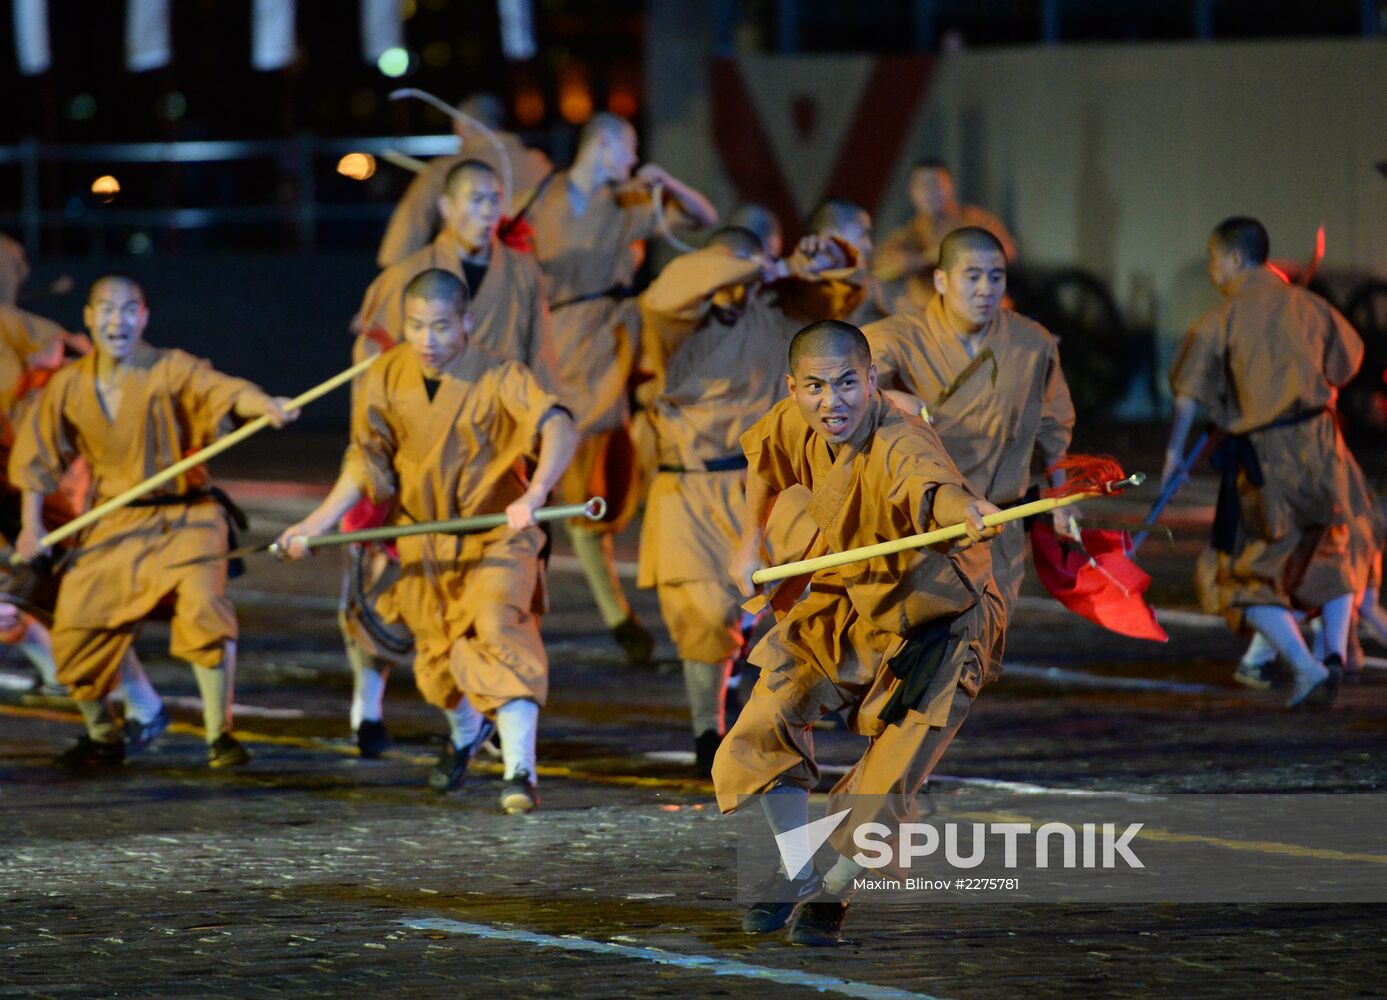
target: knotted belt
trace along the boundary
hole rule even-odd
[[[657,467],[659,472],[680,474],[687,473],[736,471],[748,469],[748,460],[744,454],[737,454],[717,458],[705,461],[702,469],[689,469],[680,465],[662,464]]]
[[[228,518],[228,548],[233,550],[239,547],[238,530],[245,531],[249,525],[247,515],[225,491],[215,486],[187,490],[183,493],[148,496],[131,501],[127,506],[148,508],[195,504],[207,499],[213,500],[224,510]],[[246,572],[243,559],[236,558],[228,562],[228,578],[234,578]]]
[[[1221,473],[1220,483],[1211,535],[1211,544],[1215,550],[1229,554],[1235,551],[1240,514],[1238,491],[1238,477],[1240,471],[1246,474],[1249,484],[1260,489],[1266,480],[1251,438],[1252,434],[1267,430],[1296,425],[1310,420],[1328,411],[1328,407],[1320,407],[1309,411],[1293,414],[1236,435],[1227,435],[1212,448],[1210,457],[1211,465]]]

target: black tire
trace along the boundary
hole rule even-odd
[[[1078,269],[1067,269],[1055,273],[1037,283],[1038,293],[1032,301],[1029,315],[1061,340],[1061,361],[1077,413],[1082,417],[1096,416],[1109,409],[1123,398],[1134,370],[1140,366],[1141,358],[1128,338],[1122,315],[1104,283],[1092,274]]]

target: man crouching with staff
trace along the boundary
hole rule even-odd
[[[790,579],[771,600],[780,620],[749,657],[763,672],[750,700],[714,758],[713,777],[720,808],[728,813],[757,796],[776,835],[808,824],[809,794],[819,780],[810,726],[826,712],[843,712],[851,728],[872,741],[855,767],[833,788],[833,795],[872,796],[879,806],[855,808],[838,834],[871,820],[897,827],[916,813],[915,796],[962,723],[978,690],[998,672],[1005,624],[1002,602],[991,575],[989,546],[972,546],[997,534],[982,518],[999,510],[970,489],[928,424],[896,408],[879,393],[867,340],[855,326],[826,320],[799,331],[789,347],[789,398],[780,402],[740,439],[749,462],[744,530],[731,572],[745,596],[754,595],[753,573],[764,567],[764,526],[777,494],[798,483],[813,493],[807,512],[819,530],[811,550],[837,552],[962,522],[967,534],[956,547],[918,549],[814,573],[802,601],[789,605],[803,588],[786,589],[807,578]],[[749,933],[775,932],[795,916],[791,942],[814,945],[837,944],[853,881],[862,871],[843,846],[837,863],[821,877],[809,859],[799,872],[781,872],[742,920]]]
[[[354,400],[351,440],[338,481],[317,510],[280,534],[278,544],[293,559],[307,553],[306,539],[326,533],[365,496],[375,503],[394,501],[396,524],[452,518],[504,509],[509,523],[484,533],[465,536],[430,534],[399,538],[401,578],[378,604],[383,619],[403,622],[415,636],[414,680],[425,698],[448,716],[450,735],[428,782],[440,794],[461,787],[473,750],[488,737],[492,718],[500,731],[505,767],[501,804],[507,813],[529,812],[537,804],[535,752],[538,712],[547,695],[548,666],[536,616],[543,608],[543,583],[538,556],[544,541],[533,517],[572,459],[577,435],[572,417],[520,362],[505,360],[469,342],[470,301],[466,283],[446,270],[428,269],[404,288],[404,343],[390,350],[364,376]],[[523,460],[539,442],[534,476],[526,483]]]

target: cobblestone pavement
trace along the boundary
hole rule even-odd
[[[1387,907],[1376,905],[1143,905],[860,902],[849,915],[847,947],[812,951],[739,933],[732,826],[716,812],[708,784],[691,779],[680,677],[673,670],[630,671],[599,627],[570,561],[560,552],[545,633],[554,662],[552,703],[541,718],[542,809],[525,818],[499,814],[497,766],[480,761],[462,792],[440,799],[421,785],[442,727],[402,676],[392,681],[387,716],[398,745],[380,761],[361,761],[346,740],[347,679],[333,618],[337,563],[330,556],[290,567],[259,564],[233,585],[243,622],[238,725],[256,760],[232,774],[205,770],[192,677],[164,654],[166,632],[151,624],[139,647],[178,721],[160,746],[111,776],[73,780],[46,763],[79,732],[70,709],[24,704],[16,691],[0,709],[0,996],[721,996],[1056,996],[1377,996],[1387,993]],[[1172,548],[1153,541],[1145,556],[1172,638],[1162,647],[1113,637],[1047,604],[1031,584],[1008,641],[1012,673],[985,692],[939,769],[934,795],[959,795],[980,784],[1011,782],[1090,791],[1378,791],[1386,778],[1387,672],[1375,667],[1332,714],[1287,716],[1276,694],[1247,692],[1228,681],[1239,641],[1193,613],[1186,572],[1198,539],[1180,532]],[[307,494],[255,488],[248,504],[263,535],[305,508]],[[848,733],[816,734],[822,760],[850,764],[861,747]],[[1198,482],[1176,518],[1177,527],[1206,518],[1210,484]],[[637,602],[648,623],[659,619],[649,593]],[[1265,854],[1264,878],[1277,878],[1277,855]],[[11,680],[24,671],[15,658],[0,667]]]

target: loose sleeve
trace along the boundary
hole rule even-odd
[[[174,350],[169,358],[171,387],[179,409],[186,415],[192,438],[185,444],[192,448],[199,448],[214,440],[227,429],[236,405],[244,399],[253,399],[268,403],[270,396],[252,382],[216,371],[208,362]]]
[[[1070,446],[1075,420],[1075,413],[1068,385],[1062,369],[1055,341],[1050,337],[1047,344],[1045,364],[1045,378],[1040,423],[1037,435],[1037,444],[1047,466],[1065,456]]]
[[[1188,331],[1169,373],[1169,385],[1174,395],[1188,397],[1198,402],[1208,411],[1223,394],[1222,370],[1216,345],[1216,338],[1219,326],[1217,319],[1211,316],[1201,320]]]
[[[863,326],[862,331],[868,340],[872,361],[877,369],[878,386],[883,389],[892,389],[914,392],[914,387],[906,385],[902,377],[904,366],[901,360],[899,346],[903,334],[902,327],[909,322],[898,316],[891,316]]]
[[[399,488],[393,462],[397,444],[394,432],[386,416],[387,392],[382,361],[366,371],[355,393],[351,424],[351,440],[343,459],[342,470],[373,503],[382,504],[392,500]]]
[[[695,323],[700,317],[709,298],[719,290],[756,280],[760,273],[760,265],[755,261],[737,257],[716,248],[706,248],[682,255],[669,262],[643,295],[642,309],[662,319]]]
[[[461,158],[454,156],[434,159],[409,184],[391,216],[377,254],[377,261],[380,267],[385,268],[397,263],[429,243],[441,225],[437,204],[448,169]]]
[[[1337,388],[1344,386],[1356,375],[1362,364],[1364,353],[1364,345],[1360,336],[1343,315],[1327,303],[1323,306],[1327,313],[1328,331],[1323,360],[1324,371],[1327,381]]]
[[[526,453],[532,453],[537,446],[542,423],[556,410],[567,412],[559,399],[544,389],[531,371],[522,364],[512,361],[503,362],[499,376],[498,396],[502,408],[512,422],[523,443]]]
[[[890,473],[886,487],[888,504],[896,509],[909,511],[912,521],[909,527],[919,534],[942,527],[934,516],[934,500],[937,489],[942,485],[956,486],[978,499],[982,499],[964,478],[948,454],[937,432],[919,418],[905,418],[912,421],[912,431],[893,447],[888,466]]]
[[[796,484],[810,485],[800,471],[795,450],[803,450],[803,436],[792,434],[787,426],[789,414],[787,405],[792,406],[794,400],[783,400],[741,435],[740,442],[749,465],[773,492],[781,492]]]
[[[8,476],[12,485],[21,490],[48,495],[58,492],[61,476],[78,454],[72,427],[68,424],[64,412],[65,389],[69,379],[45,389],[27,410],[16,430],[16,437],[9,457]]]

